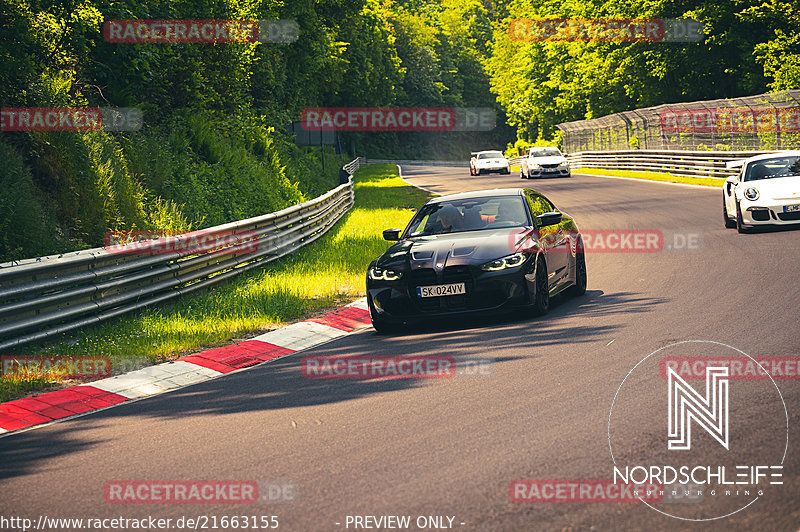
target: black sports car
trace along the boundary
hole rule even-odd
[[[566,289],[577,295],[585,293],[587,278],[582,238],[572,218],[556,209],[547,198],[533,190],[525,188],[486,190],[436,197],[419,209],[404,231],[390,229],[383,231],[383,238],[396,243],[369,265],[366,284],[368,301],[373,327],[379,332],[392,330],[406,322],[447,315],[526,308],[540,314],[548,312],[550,297]]]

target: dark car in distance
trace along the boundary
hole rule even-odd
[[[526,188],[473,191],[433,198],[417,211],[405,230],[388,229],[383,232],[384,239],[397,242],[368,266],[366,283],[368,304],[373,325],[377,332],[393,331],[405,323],[452,315],[498,312],[515,309],[527,309],[541,315],[549,311],[550,297],[567,289],[578,296],[585,293],[587,278],[583,244],[580,233],[572,218],[559,210],[542,194]]]

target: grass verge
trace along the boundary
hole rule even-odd
[[[599,175],[640,179],[647,180],[702,185],[716,187],[720,187],[724,184],[724,179],[714,178],[686,177],[673,175],[666,173],[631,171],[611,170],[591,168],[573,168],[572,173],[576,174]]]
[[[395,164],[365,166],[355,174],[355,205],[326,235],[291,255],[207,292],[141,311],[104,324],[89,327],[50,341],[18,347],[2,355],[93,356],[110,356],[114,375],[255,335],[347,303],[364,295],[366,268],[369,262],[385,251],[389,244],[382,239],[381,229],[405,226],[415,209],[422,205],[431,195],[405,183],[398,177]],[[54,379],[41,376],[37,378],[0,378],[0,402],[51,387]]]

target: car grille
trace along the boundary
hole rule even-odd
[[[419,298],[417,295],[417,287],[422,286],[427,286],[437,284],[437,277],[435,271],[430,268],[413,270],[409,276],[410,285],[409,286],[409,294],[415,305],[422,311],[433,311],[440,308],[439,298]]]
[[[461,295],[449,296],[443,298],[445,307],[451,309],[468,308],[469,304],[472,299],[472,294],[474,291],[474,282],[467,266],[453,266],[446,267],[443,273],[443,284],[465,282],[466,294]]]
[[[752,219],[755,221],[767,221],[770,219],[769,210],[767,209],[752,209],[751,212]]]
[[[420,269],[414,270],[410,273],[409,278],[415,289],[418,286],[423,286],[436,283],[437,279],[435,271],[431,268]]]
[[[778,218],[783,221],[796,221],[800,220],[800,212],[790,212],[786,213],[780,212],[782,213],[777,213]]]
[[[541,166],[542,168],[553,169],[558,167],[558,164],[542,164]]]
[[[439,280],[434,270],[429,268],[413,271],[409,277],[410,282],[409,291],[416,307],[421,311],[427,311],[431,312],[451,310],[467,309],[471,308],[472,294],[474,290],[474,282],[468,266],[451,266],[445,268]],[[466,294],[451,296],[428,298],[417,298],[417,287],[444,284],[458,283],[465,282]]]

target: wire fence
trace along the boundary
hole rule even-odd
[[[662,105],[614,114],[599,118],[558,124],[563,136],[563,148],[566,153],[593,151],[626,150],[657,150],[726,151],[730,150],[761,151],[800,149],[800,89],[745,97]]]

